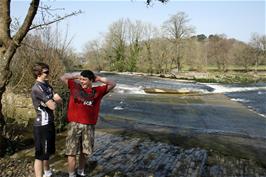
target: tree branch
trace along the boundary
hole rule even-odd
[[[41,24],[35,25],[34,25],[28,30],[32,30],[37,28],[41,28],[57,22],[72,16],[75,16],[83,12],[80,10],[76,12],[72,12],[71,14],[64,15],[66,16],[60,17],[60,16],[52,21]]]
[[[26,35],[29,30],[33,20],[37,12],[40,0],[32,0],[32,1],[29,8],[28,12],[24,21],[22,25],[19,29],[17,33],[15,35],[13,39],[17,46],[18,45],[19,45],[23,39]]]
[[[10,29],[9,27],[11,22],[10,13],[10,0],[1,0],[0,5],[0,19],[1,23],[0,24],[0,31],[1,37],[0,35],[1,40],[3,43],[3,44],[7,45],[7,42],[10,38],[11,40],[10,33]]]
[[[147,5],[150,5],[153,0],[146,0]],[[165,3],[169,1],[170,0],[157,0],[163,3]]]

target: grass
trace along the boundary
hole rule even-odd
[[[228,72],[229,71],[233,71],[246,72],[246,69],[243,67],[235,65],[231,65],[227,67]],[[207,65],[209,66],[205,66],[204,69],[204,70],[209,72],[214,71],[219,71],[217,66],[213,65]],[[260,65],[257,67],[257,71],[266,71],[266,65]],[[189,66],[184,65],[182,69],[182,71],[193,71],[193,69]],[[247,69],[250,71],[255,71],[255,67],[253,66],[251,66]]]
[[[213,83],[222,83],[227,84],[234,83],[245,84],[262,82],[266,82],[266,76],[256,74],[252,73],[248,73],[230,72],[225,73],[217,72],[211,72],[208,77],[204,78],[194,78],[194,80],[198,82]]]
[[[245,68],[233,65],[229,66],[227,71],[223,72],[224,71],[219,71],[217,67],[215,66],[207,66],[204,71],[200,71],[192,70],[187,65],[183,68],[182,72],[176,72],[175,74],[177,79],[193,80],[198,82],[211,83],[222,83],[227,84],[236,83],[245,84],[261,82],[266,82],[266,65],[261,65],[257,68],[257,72],[254,71],[254,67],[251,67],[248,73],[245,69]]]

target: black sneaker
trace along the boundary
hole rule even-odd
[[[83,175],[77,174],[76,177],[85,177],[85,175]]]
[[[77,177],[82,177],[87,176],[83,173],[82,175],[77,173]]]

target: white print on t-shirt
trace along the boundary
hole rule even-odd
[[[48,123],[48,113],[39,107],[38,108],[38,109],[41,113],[41,125],[47,125]]]
[[[94,101],[85,101],[84,100],[83,105],[91,106],[93,102]]]

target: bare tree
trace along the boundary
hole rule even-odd
[[[105,57],[103,56],[103,52],[102,48],[103,48],[102,44],[100,40],[94,40],[89,42],[88,42],[85,47],[84,52],[84,56],[87,66],[93,70],[95,70],[99,71],[103,70],[106,64],[105,63]]]
[[[142,68],[146,66],[147,64],[147,70],[144,71],[147,72],[151,74],[153,74],[154,70],[152,54],[153,48],[152,49],[152,44],[153,40],[155,40],[159,35],[159,30],[155,27],[150,24],[146,24],[144,28],[144,44],[143,57],[142,61],[139,61],[140,64],[138,65],[142,66]]]
[[[225,71],[228,69],[228,65],[230,57],[230,51],[232,44],[233,43],[229,40],[225,38],[227,37],[224,35],[212,35],[209,37],[208,50],[208,60],[209,60],[211,64],[216,64],[217,67],[219,71]]]
[[[188,19],[188,15],[187,15],[183,12],[179,12],[176,14],[171,16],[169,20],[165,21],[163,25],[163,28],[165,32],[166,37],[173,43],[176,54],[175,59],[174,61],[179,72],[182,68],[181,58],[182,59],[181,53],[182,47],[182,40],[188,37],[193,33],[194,33],[194,27],[193,27],[188,24],[190,20]]]
[[[190,70],[192,70],[203,71],[207,69],[206,66],[208,65],[207,60],[207,53],[205,43],[204,41],[200,41],[197,39],[191,38],[185,41],[185,43],[184,58],[185,56],[185,64],[188,65]]]
[[[254,65],[255,65],[254,71],[257,72],[258,66],[260,63],[261,62],[265,61],[263,60],[266,60],[266,36],[264,35],[260,35],[256,33],[252,34],[250,42],[250,46],[254,48],[255,50]]]
[[[237,66],[239,67],[243,67],[247,73],[249,71],[251,66],[252,66],[252,61],[254,57],[254,49],[250,46],[242,42],[235,42],[233,45],[232,54],[233,56],[232,60],[232,64]]]
[[[128,43],[127,38],[128,40],[128,26],[129,20],[127,19],[121,19],[116,22],[115,22],[110,26],[109,31],[106,38],[106,42],[111,49],[109,56],[111,61],[110,61],[112,65],[111,64],[111,69],[114,70],[121,71],[125,71],[126,69],[126,47]]]
[[[143,41],[144,35],[144,25],[141,21],[137,21],[133,22],[129,21],[128,28],[129,48],[128,61],[127,59],[128,69],[129,71],[133,72],[137,70],[137,63],[139,59],[140,55],[141,52],[143,48],[141,44],[141,41]]]
[[[17,51],[12,60],[11,66],[12,74],[9,85],[13,92],[14,91],[28,89],[31,87],[34,80],[31,70],[32,66],[35,62],[40,61],[44,62],[50,65],[51,70],[53,70],[50,76],[53,85],[58,85],[58,76],[62,74],[65,70],[65,66],[70,67],[67,64],[70,57],[70,53],[71,49],[69,47],[69,41],[66,39],[61,39],[60,31],[49,26],[41,30],[36,30],[29,34],[25,37],[21,46]],[[25,72],[21,73],[22,69]]]
[[[169,45],[169,41],[168,41],[164,38],[158,38],[152,42],[152,55],[154,72],[158,74],[165,74],[171,71],[170,70],[169,64],[170,62],[169,60],[171,57],[171,46]]]

